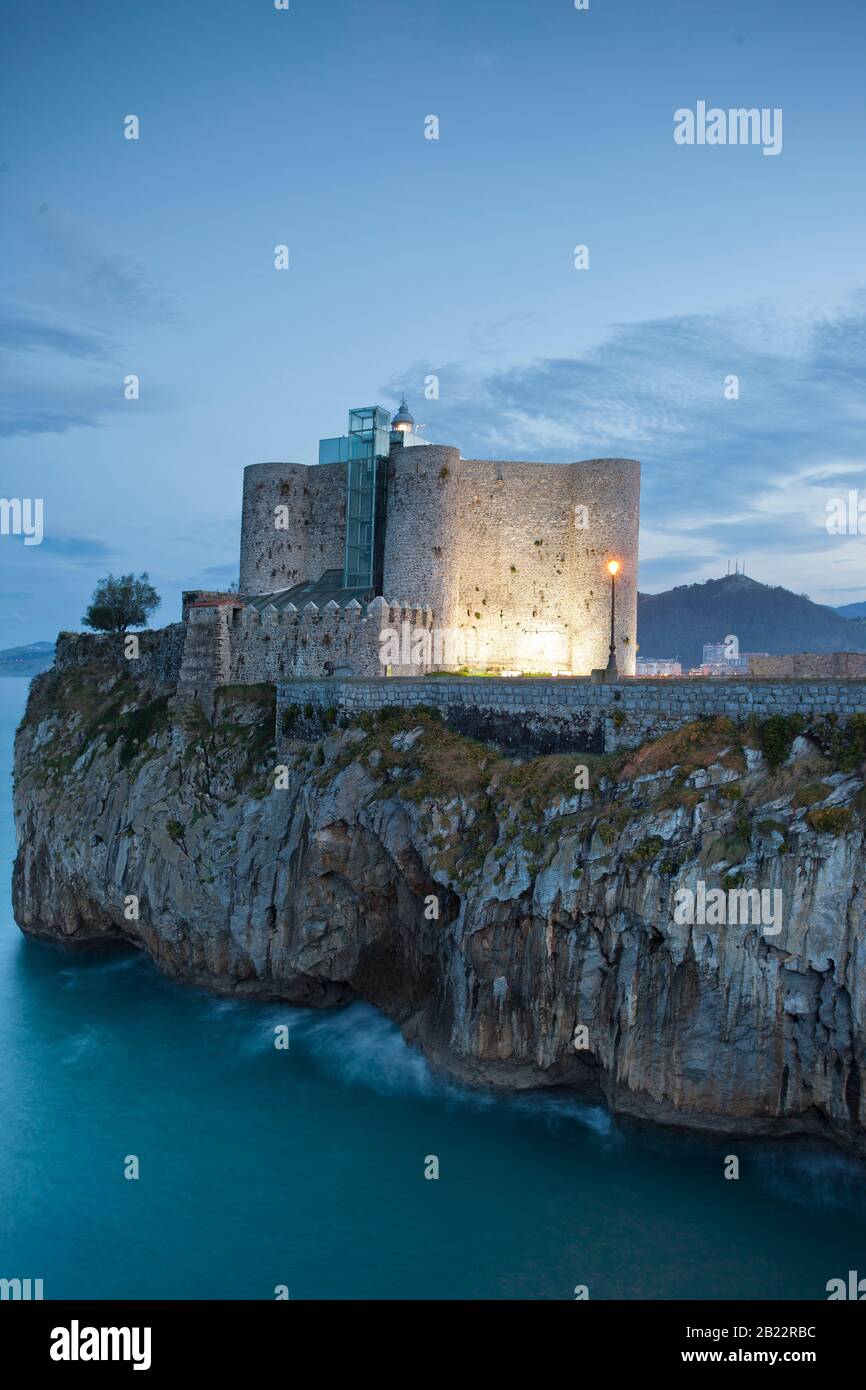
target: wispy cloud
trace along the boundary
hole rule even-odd
[[[87,562],[105,559],[116,553],[114,548],[99,540],[91,537],[66,535],[54,533],[45,535],[40,548],[44,552],[60,556],[67,559]]]
[[[111,336],[105,331],[80,325],[66,324],[42,311],[31,310],[6,303],[0,303],[0,351],[50,351],[77,358],[105,360],[113,344]]]
[[[98,426],[122,404],[120,388],[132,335],[151,325],[176,324],[181,318],[175,305],[141,265],[123,253],[105,247],[92,232],[44,204],[36,214],[4,210],[11,242],[15,245],[15,284],[11,285],[9,267],[0,267],[0,282],[7,281],[6,297],[0,300],[0,438],[54,434]],[[151,382],[148,400],[152,407],[161,394],[159,384]]]
[[[765,561],[766,579],[774,563],[794,573],[798,554],[827,550],[825,502],[834,490],[858,486],[866,492],[866,291],[861,290],[835,315],[794,316],[767,304],[724,315],[692,315],[617,326],[605,341],[579,357],[548,359],[494,373],[455,364],[441,370],[441,400],[427,405],[431,437],[460,444],[465,456],[568,461],[589,457],[628,456],[642,460],[643,582],[655,578],[661,585],[718,572],[726,557],[748,553]],[[833,567],[852,558],[840,544],[826,552]],[[739,379],[739,399],[725,399],[725,382],[732,375]]]

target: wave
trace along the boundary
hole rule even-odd
[[[246,1042],[245,1051],[265,1052],[273,1048],[275,1027],[283,1024],[289,1027],[290,1048],[311,1062],[321,1073],[340,1084],[390,1097],[402,1096],[485,1111],[504,1111],[557,1130],[580,1127],[605,1140],[615,1135],[614,1118],[602,1107],[585,1103],[564,1093],[532,1092],[510,1097],[470,1088],[433,1071],[422,1054],[404,1040],[398,1026],[371,1004],[357,1002],[328,1012],[294,1007],[269,1007],[260,1027]],[[211,1007],[223,1017],[238,1005],[233,1001],[211,1001]]]

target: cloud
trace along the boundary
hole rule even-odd
[[[100,540],[91,537],[75,536],[54,533],[45,535],[39,548],[43,551],[69,559],[88,561],[106,559],[116,553],[115,549]]]
[[[101,423],[96,416],[79,411],[64,411],[37,407],[17,409],[13,403],[0,399],[0,437],[9,438],[19,436],[64,433],[70,430],[85,427],[98,427]]]
[[[124,330],[130,323],[174,323],[181,317],[169,294],[153,280],[146,268],[137,260],[105,241],[102,235],[86,224],[71,217],[62,210],[41,204],[36,216],[19,210],[12,220],[12,229],[18,240],[22,259],[29,267],[30,283],[48,290],[52,303],[68,318],[73,314],[100,321],[111,327]]]
[[[37,215],[20,211],[3,211],[12,254],[0,266],[0,277],[9,287],[0,303],[0,356],[2,363],[0,398],[0,437],[50,435],[99,426],[108,414],[123,407],[120,384],[128,368],[131,336],[154,325],[176,324],[181,316],[167,295],[139,263],[101,243],[92,230],[45,206]],[[147,401],[152,408],[162,394],[158,383],[151,382]],[[15,262],[14,283],[10,263]]]
[[[642,464],[643,583],[648,576],[664,584],[724,571],[725,558],[748,552],[774,583],[770,563],[797,574],[797,552],[829,553],[831,565],[842,561],[841,546],[827,552],[826,502],[835,490],[866,486],[866,291],[859,289],[837,313],[794,315],[768,304],[722,315],[690,315],[616,326],[606,340],[578,357],[547,359],[493,373],[456,363],[441,372],[441,401],[424,404],[432,438],[460,443],[465,457],[566,460],[596,457],[637,456]],[[736,374],[740,399],[725,399],[725,381]]]
[[[102,361],[108,356],[112,341],[111,336],[102,330],[63,323],[41,311],[30,310],[7,303],[0,303],[0,350],[21,351],[53,351],[67,356]]]

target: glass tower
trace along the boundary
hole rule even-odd
[[[390,414],[379,405],[350,410],[348,435],[320,441],[319,463],[345,462],[347,466],[346,523],[343,588],[369,588],[377,595],[382,593],[387,470],[390,448]]]

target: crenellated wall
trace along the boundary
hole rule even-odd
[[[179,679],[179,697],[196,700],[219,684],[279,682],[293,676],[319,677],[330,672],[359,676],[416,674],[430,670],[433,654],[431,610],[390,604],[382,597],[363,607],[354,599],[341,608],[334,600],[320,609],[312,602],[300,610],[291,604],[280,610],[268,605],[262,612],[221,598],[189,607],[186,641]]]

